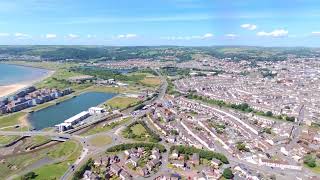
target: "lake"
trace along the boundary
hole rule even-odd
[[[34,112],[29,115],[28,119],[33,128],[35,128],[38,130],[49,127],[53,127],[53,126],[63,122],[67,119],[83,111],[87,110],[91,107],[96,106],[108,100],[117,95],[117,94],[110,93],[94,92],[88,92],[86,93],[80,94],[80,95],[74,98],[65,101],[60,103],[60,104],[48,107],[39,111]]]
[[[35,68],[22,66],[5,64],[0,63],[0,85],[7,85],[20,83],[28,81],[33,81],[41,78],[47,75],[49,71],[44,69]]]

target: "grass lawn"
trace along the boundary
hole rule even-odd
[[[70,87],[75,90],[79,90],[84,89],[90,86],[92,84],[81,84],[71,83],[66,80],[71,77],[81,75],[80,73],[72,72],[70,71],[66,68],[58,68],[60,69],[56,69],[55,73],[50,77],[36,84],[36,87],[39,88],[51,88],[64,89]]]
[[[147,132],[145,128],[140,124],[136,124],[138,125],[133,125],[135,126],[131,127],[132,132],[136,135],[139,136],[143,134],[146,134]]]
[[[49,157],[54,158],[58,158],[71,154],[77,146],[77,143],[73,141],[67,141],[63,143],[62,143],[55,147],[53,151],[51,151],[48,153]]]
[[[15,113],[3,116],[4,117],[0,117],[0,127],[12,126],[15,125],[20,124],[19,119],[20,118],[25,115],[27,114],[24,112],[18,112],[16,113]]]
[[[126,118],[120,121],[116,122],[115,122],[108,124],[100,124],[95,127],[90,129],[86,132],[80,135],[84,136],[87,136],[95,134],[102,132],[105,132],[114,128],[129,121],[130,119],[131,118]]]
[[[120,87],[104,86],[92,86],[88,88],[87,87],[86,91],[97,92],[103,92],[112,93],[116,93],[120,94],[118,93],[133,92],[137,92],[138,90],[138,88],[133,86],[125,87]]]
[[[19,137],[20,136],[2,136],[1,134],[0,139],[0,145],[5,145],[13,141]]]
[[[71,141],[66,141],[66,142],[59,144],[59,146],[54,150],[50,152],[49,151],[49,156],[53,158],[67,157],[66,158],[66,159],[58,163],[57,163],[46,165],[35,170],[33,171],[35,172],[37,176],[35,179],[40,179],[38,180],[47,179],[60,179],[60,178],[66,171],[71,164],[75,162],[78,157],[80,156],[82,148],[81,147],[77,142]]]
[[[112,138],[108,136],[104,135],[98,135],[94,137],[89,140],[90,144],[97,147],[101,147],[111,143],[112,142]]]
[[[157,77],[145,77],[144,79],[140,81],[143,85],[149,86],[152,87],[156,87],[160,85],[161,84],[161,80]]]
[[[81,145],[73,141],[67,141],[67,142],[57,144],[57,145],[53,146],[37,151],[31,153],[18,155],[5,158],[5,163],[0,163],[0,179],[7,179],[8,176],[16,174],[41,159],[47,157],[53,159],[66,158],[60,163],[44,166],[34,171],[38,174],[37,179],[52,179],[56,178],[57,180],[66,171],[68,167],[68,163],[73,163],[79,156],[82,150]],[[40,141],[41,138],[36,137],[36,139]],[[57,170],[60,172],[53,171],[52,168]],[[50,175],[50,178],[47,178],[47,175]],[[54,175],[53,173],[58,173]],[[51,177],[52,174],[52,178]]]
[[[140,100],[136,98],[130,97],[123,97],[117,96],[119,97],[115,97],[109,100],[108,100],[106,104],[112,108],[122,109],[125,108],[129,107],[130,105],[134,105],[138,103],[139,101],[140,103]]]

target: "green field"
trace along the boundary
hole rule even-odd
[[[156,87],[160,85],[161,84],[161,80],[157,77],[145,77],[144,79],[140,81],[143,85],[149,86],[152,87]]]
[[[105,132],[114,128],[129,121],[130,119],[131,118],[126,118],[120,121],[116,122],[115,122],[108,124],[100,124],[95,127],[90,129],[86,132],[80,135],[84,136],[87,136],[103,132]]]
[[[19,113],[15,113],[3,116],[4,117],[0,117],[0,127],[4,127],[16,125],[21,123],[20,122],[19,119],[23,116],[27,114],[24,112],[17,112]]]
[[[65,159],[57,163],[46,165],[35,170],[32,172],[35,172],[37,176],[35,179],[43,180],[44,179],[58,179],[65,173],[69,166],[70,165],[80,156],[82,147],[77,143],[73,141],[68,141],[58,145],[54,150],[48,153],[48,156],[55,159],[63,157]]]
[[[68,167],[68,163],[73,163],[77,159],[81,152],[81,146],[77,142],[71,141],[66,142],[62,143],[36,151],[30,153],[12,156],[5,158],[5,163],[0,163],[0,179],[6,179],[9,175],[14,175],[24,170],[34,163],[44,158],[48,158],[52,160],[57,161],[57,163],[46,165],[34,171],[38,175],[36,179],[48,179],[47,177],[51,177],[49,179],[55,179],[53,178],[59,179],[60,176],[66,171]],[[38,137],[32,139],[38,143],[45,139]],[[22,147],[23,148],[29,145],[27,144]],[[52,170],[56,168],[56,171]],[[29,144],[33,144],[32,142]]]
[[[107,103],[106,103],[109,107],[119,109],[123,109],[133,105],[135,105],[140,102],[140,100],[136,98],[132,97],[126,97],[118,96],[116,97],[115,97],[107,101]]]
[[[132,127],[131,128],[132,131],[135,135],[140,136],[147,133],[146,129],[140,124],[136,124],[138,125],[135,125]]]
[[[1,134],[0,139],[0,145],[5,145],[13,141],[19,137],[20,136],[2,136]]]
[[[89,140],[90,144],[96,147],[102,147],[106,145],[111,143],[112,142],[112,138],[108,136],[104,135],[99,135],[95,136]]]

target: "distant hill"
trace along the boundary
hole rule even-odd
[[[155,46],[149,47],[145,46],[129,47],[91,46],[0,46],[0,57],[11,57],[28,56],[26,57],[32,56],[37,57],[42,60],[56,61],[58,60],[85,61],[89,60],[94,61],[124,60],[137,58],[154,60],[155,58],[160,60],[165,57],[174,57],[179,61],[186,61],[191,60],[193,54],[201,54],[208,55],[219,58],[229,58],[233,60],[279,61],[287,59],[288,56],[301,57],[320,57],[320,49],[299,47],[294,48],[276,47],[231,46],[198,47],[159,46]]]

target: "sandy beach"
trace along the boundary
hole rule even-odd
[[[45,79],[51,76],[54,72],[55,71],[49,71],[46,75],[40,78],[36,79],[32,81],[19,83],[15,84],[1,86],[0,84],[0,98],[11,95],[12,94],[27,87],[32,85]]]
[[[29,85],[27,84],[11,84],[13,85],[1,86],[0,87],[0,97],[3,97],[11,94],[15,92],[20,90],[21,89],[25,88]]]

